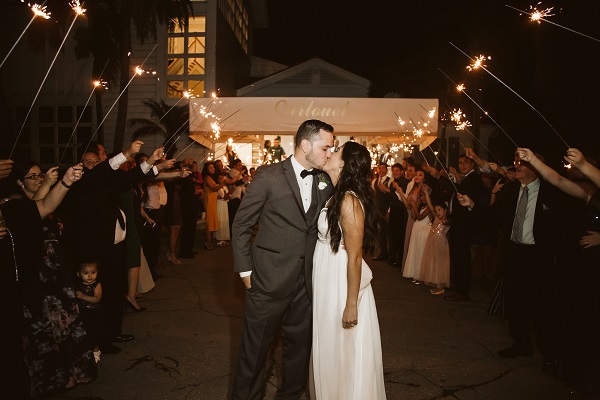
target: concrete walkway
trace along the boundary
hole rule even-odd
[[[161,270],[165,277],[158,281],[156,288],[139,302],[149,309],[142,313],[127,313],[125,317],[123,332],[137,336],[134,341],[118,345],[124,350],[117,355],[103,355],[99,366],[99,378],[93,383],[77,387],[52,399],[110,400],[193,399],[227,399],[229,392],[240,335],[244,290],[238,277],[233,273],[231,249],[227,247],[199,253],[197,257],[180,266],[168,266]],[[540,356],[507,360],[498,357],[495,352],[510,345],[506,322],[484,313],[492,287],[488,282],[476,281],[472,301],[453,303],[429,294],[425,288],[402,278],[398,270],[382,262],[370,262],[374,273],[373,286],[377,303],[381,330],[387,399],[458,399],[539,400],[582,399],[570,393],[565,385],[542,373]],[[268,362],[269,378],[264,399],[271,400],[279,383],[280,347],[276,347]]]

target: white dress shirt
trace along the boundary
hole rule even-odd
[[[290,158],[299,187],[303,205],[304,211],[307,212],[311,205],[313,181],[314,177],[312,175],[308,175],[303,179],[300,174],[305,168],[299,164],[293,155]]]
[[[121,165],[127,161],[127,157],[121,152],[108,160],[109,164],[113,170],[117,170]],[[158,175],[158,170],[156,166],[150,165],[145,161],[140,164],[140,168],[141,168],[144,174],[147,174],[153,168],[155,175]]]
[[[523,188],[526,186],[528,187],[528,199],[525,217],[523,224],[523,235],[522,244],[531,245],[535,244],[535,238],[534,240],[533,230],[538,194],[539,194],[540,182],[539,178],[532,182],[527,185],[521,184],[521,188],[519,192],[519,196],[517,200],[517,205],[519,201],[523,192]]]

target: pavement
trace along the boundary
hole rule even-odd
[[[240,337],[244,290],[239,277],[233,272],[231,247],[216,248],[212,251],[200,250],[202,236],[198,236],[197,257],[178,266],[167,265],[160,271],[164,276],[152,291],[144,295],[139,303],[148,310],[141,313],[126,313],[122,333],[135,334],[135,341],[117,344],[123,351],[114,355],[103,355],[99,364],[99,378],[94,382],[76,387],[51,399],[106,400],[125,400],[228,399]],[[393,400],[427,399],[494,400],[581,400],[580,395],[571,393],[564,384],[541,371],[542,360],[538,350],[529,358],[501,359],[495,352],[511,345],[506,322],[485,312],[494,285],[484,279],[475,279],[471,302],[447,302],[440,296],[432,296],[426,288],[401,277],[400,271],[384,262],[369,261],[374,275],[373,284],[381,331],[387,398]],[[267,361],[268,378],[263,399],[272,400],[280,383],[281,346],[277,343]]]

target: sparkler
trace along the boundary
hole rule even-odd
[[[8,52],[5,57],[0,64],[0,68],[2,67],[14,49],[20,41],[37,16],[44,19],[49,19],[51,14],[50,12],[46,12],[46,6],[44,6],[45,0],[41,5],[37,4],[29,5],[32,11],[33,15],[31,19],[22,32]]]
[[[487,72],[491,76],[494,78],[508,89],[518,97],[526,104],[538,114],[555,133],[569,149],[570,147],[560,134],[554,127],[545,117],[545,116],[526,100],[519,94],[495,75],[486,68],[485,66],[481,65],[480,68]],[[473,59],[466,53],[458,47],[451,42],[450,43],[452,46],[464,55],[473,61]]]
[[[465,120],[461,119],[464,117],[466,118],[466,114],[464,114],[460,108],[458,109],[454,109],[451,113],[450,117],[451,121],[455,122],[456,123],[456,127],[454,128],[458,131],[459,130],[464,130],[468,127],[471,127],[472,125],[469,121],[465,119]]]
[[[600,39],[596,38],[575,30],[562,25],[556,23],[545,18],[554,15],[550,13],[552,11],[553,7],[543,10],[539,10],[531,5],[529,9],[533,12],[527,12],[519,9],[509,5],[505,6],[519,12],[530,16],[530,20],[539,24],[543,21],[571,32],[600,43]]]
[[[480,140],[465,126],[462,130],[466,131],[470,136],[474,139],[492,156],[498,161],[499,165],[502,165],[502,163],[498,157],[487,147],[485,146],[481,140]],[[451,115],[451,121],[453,118],[455,113],[460,115],[462,112],[460,108],[458,110],[454,109],[452,110]],[[426,110],[425,107],[420,104],[420,107]],[[450,106],[446,102],[446,106],[450,109]],[[440,121],[436,118],[435,118],[439,125]],[[471,124],[467,122],[470,128]],[[455,129],[459,130],[458,128]]]
[[[58,163],[60,165],[66,154],[69,149],[69,144],[74,135],[86,109],[96,89],[100,88],[107,89],[106,82],[99,79],[93,82],[93,87],[91,92],[86,102],[78,119],[68,140],[62,155]],[[105,66],[106,68],[106,63]]]
[[[86,11],[80,8],[78,0],[74,2],[78,5],[77,9],[73,8],[75,12],[75,16],[64,37],[44,77],[40,86],[24,119],[22,126],[17,135],[16,139],[9,156],[9,160],[11,158],[15,149],[28,118],[39,95],[51,71],[53,66],[57,59],[78,17]]]
[[[483,109],[465,90],[464,84],[457,85],[444,71],[439,68],[437,69],[458,88],[457,89],[473,102],[499,129],[507,136],[516,147],[519,147],[509,134],[490,116],[488,112]]]
[[[437,107],[433,107],[433,109],[429,111],[428,112],[428,117],[431,118],[435,118],[436,108]]]
[[[134,68],[135,72],[124,88],[119,94],[98,126],[91,136],[89,140],[83,153],[84,155],[86,152],[93,139],[107,118],[110,113],[129,86],[132,82],[136,76],[142,75],[145,71],[141,67],[148,59],[155,50],[159,44],[156,44],[146,57],[143,62],[139,65]],[[77,4],[79,3],[77,0]]]
[[[214,103],[215,104],[218,99],[216,92],[212,92],[211,95],[208,106],[201,105],[199,113],[194,118],[193,123],[202,115],[205,119],[200,128],[201,130],[208,118],[212,118],[218,121],[219,119],[215,114],[210,111],[210,109]],[[184,127],[190,120],[189,116],[188,118],[165,142],[165,144],[172,140]],[[173,148],[184,132],[182,132],[171,144],[164,153],[168,153],[171,148]],[[216,135],[217,140],[219,135]]]
[[[468,71],[473,71],[487,66],[484,63],[486,59],[491,61],[491,56],[479,55],[481,56],[476,57],[470,65],[466,67]]]
[[[436,159],[439,163],[443,170],[445,171],[448,178],[448,179],[454,188],[457,194],[459,192],[456,186],[450,177],[450,174],[441,161],[438,157],[437,152],[435,152],[429,147],[428,147],[433,155],[434,155]]]

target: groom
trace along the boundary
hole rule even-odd
[[[255,176],[249,186],[234,220],[232,240],[234,268],[247,288],[239,360],[233,383],[232,398],[238,400],[258,399],[262,392],[266,356],[279,327],[283,329],[282,387],[277,392],[277,400],[298,399],[304,391],[307,381],[312,338],[312,260],[317,238],[317,221],[319,213],[333,190],[327,177],[320,171],[328,161],[333,144],[333,126],[317,120],[308,120],[301,124],[295,136],[295,150],[293,156],[279,163],[263,166],[257,169]],[[256,237],[252,242],[252,227],[258,223],[259,227]]]

